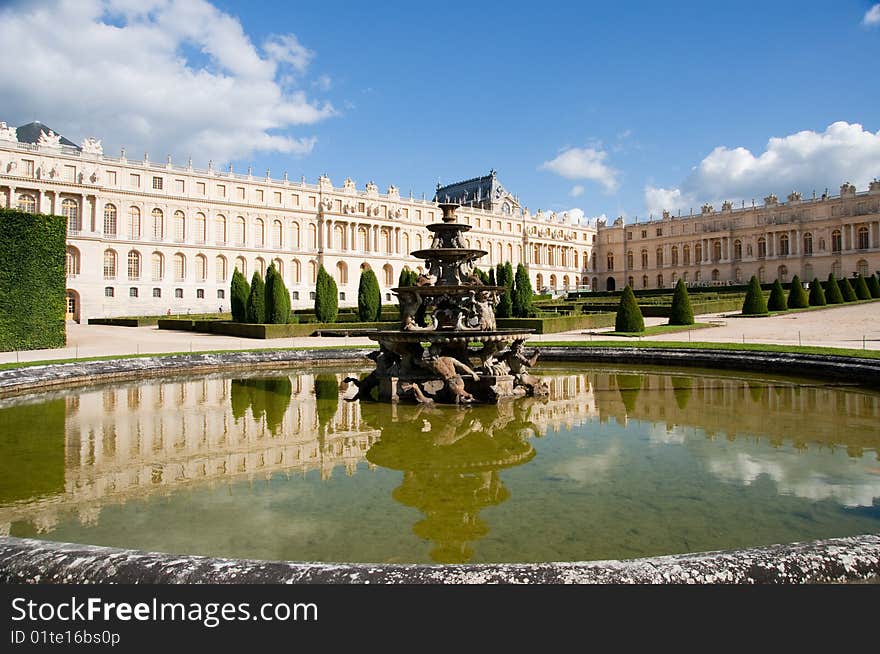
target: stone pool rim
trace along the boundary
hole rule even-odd
[[[822,583],[880,579],[880,535],[865,535],[724,551],[670,555],[628,560],[507,564],[362,564],[248,560],[170,554],[0,536],[0,583],[452,583],[456,584],[485,583]],[[62,387],[175,375],[366,362],[370,347],[331,350],[277,350],[152,356],[40,365],[0,370],[0,398]],[[538,345],[543,361],[660,365],[768,372],[831,379],[875,387],[880,386],[880,360],[846,356],[761,351],[673,348],[545,346]]]

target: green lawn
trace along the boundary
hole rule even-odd
[[[695,323],[692,325],[659,325],[646,327],[645,331],[639,332],[604,332],[600,335],[607,335],[625,337],[638,337],[651,336],[661,334],[676,333],[714,327],[717,326],[709,323]]]

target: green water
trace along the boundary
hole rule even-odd
[[[347,402],[339,390],[339,379],[359,371],[338,369],[268,375],[189,377],[68,390],[0,401],[0,533],[154,551],[268,559],[379,562],[486,562],[594,560],[743,547],[880,531],[880,393],[857,386],[752,374],[675,369],[546,364],[540,367],[552,390],[549,399],[526,398],[497,406],[428,407]]]

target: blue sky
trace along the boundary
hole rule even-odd
[[[148,149],[158,161],[169,151],[181,163],[191,154],[196,165],[232,160],[235,169],[314,178],[326,172],[337,186],[349,175],[362,187],[369,180],[430,196],[438,178],[447,183],[498,169],[500,180],[532,210],[581,210],[585,216],[645,216],[652,211],[697,209],[702,202],[749,201],[773,191],[781,197],[794,188],[807,195],[849,180],[861,188],[880,172],[880,86],[876,79],[880,50],[880,9],[865,1],[793,2],[439,3],[269,2],[153,0],[50,0],[8,4],[0,12],[0,37],[15,38],[23,29],[57,61],[69,57],[65,77],[74,93],[60,94],[37,50],[30,71],[4,69],[0,78],[13,97],[0,103],[0,119],[17,125],[37,117],[73,139],[97,135],[111,155],[124,143],[131,158]],[[80,24],[80,41],[56,44],[40,11]],[[122,39],[133,60],[112,54],[116,38]],[[77,87],[89,91],[90,99],[78,107]],[[138,79],[150,93],[130,89]]]

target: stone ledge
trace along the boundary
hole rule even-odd
[[[309,563],[216,558],[164,554],[0,536],[0,583],[261,583],[296,584],[319,583],[346,584],[662,584],[787,584],[877,581],[880,577],[880,535],[859,536],[754,548],[616,561],[572,562],[520,564],[415,565]]]

